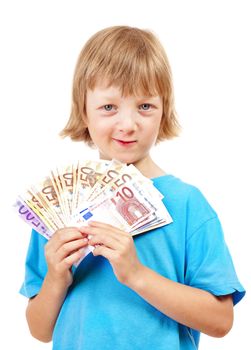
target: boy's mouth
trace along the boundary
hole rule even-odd
[[[119,144],[125,146],[127,146],[135,144],[137,141],[135,140],[122,140],[113,138],[114,141]]]

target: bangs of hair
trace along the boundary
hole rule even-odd
[[[141,30],[136,28],[120,27],[114,27],[114,31],[106,30],[91,38],[91,46],[88,41],[85,48],[85,54],[89,64],[85,73],[87,88],[93,89],[99,82],[105,82],[107,87],[114,85],[120,88],[122,95],[136,95],[153,96],[158,95],[163,96],[170,91],[169,81],[170,79],[170,71],[169,67],[166,63],[167,59],[166,55],[158,41],[150,32]],[[158,49],[156,53],[156,44]]]

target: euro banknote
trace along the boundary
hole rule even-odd
[[[48,175],[30,186],[18,196],[13,206],[18,216],[45,238],[50,239],[58,229],[69,226],[81,226],[88,225],[88,220],[100,221],[114,226],[129,233],[133,236],[171,223],[172,219],[167,209],[162,202],[163,196],[154,186],[152,181],[141,174],[135,166],[122,163],[116,160],[81,160],[76,163],[56,167],[48,171]],[[92,250],[89,246],[82,255],[85,256]]]

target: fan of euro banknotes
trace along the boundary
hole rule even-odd
[[[139,234],[170,223],[172,219],[162,201],[163,196],[154,186],[151,180],[145,177],[132,165],[127,165],[116,160],[109,161],[99,160],[83,160],[67,166],[59,166],[49,171],[48,175],[39,182],[29,187],[23,194],[18,196],[14,205],[14,209],[20,217],[40,234],[49,239],[57,229],[69,226],[82,226],[87,225],[89,220],[99,221],[113,225],[133,235]],[[92,249],[86,248],[85,257]]]

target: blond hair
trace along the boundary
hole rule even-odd
[[[120,88],[123,95],[139,95],[139,93],[145,96],[161,96],[163,100],[163,113],[158,136],[157,142],[165,139],[169,139],[178,135],[180,126],[177,120],[174,104],[174,98],[171,71],[167,56],[164,49],[159,41],[153,33],[147,30],[125,26],[112,26],[104,29],[96,33],[87,41],[79,55],[75,70],[73,81],[72,100],[72,104],[70,117],[65,127],[60,134],[63,137],[69,136],[74,141],[84,141],[90,145],[93,145],[87,126],[86,105],[86,93],[87,89],[94,89],[96,84],[100,81],[104,81],[108,82],[108,87],[114,85]]]

